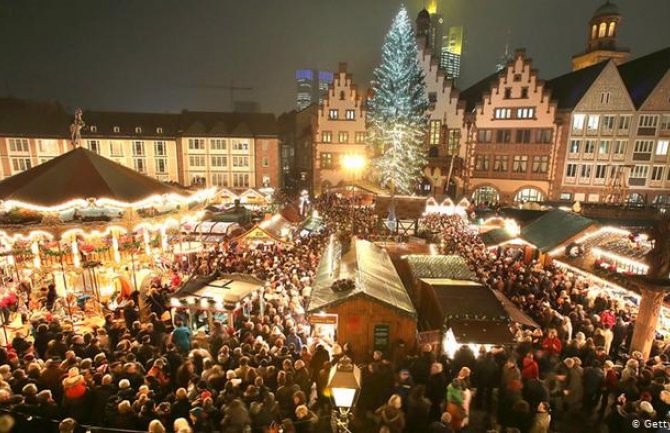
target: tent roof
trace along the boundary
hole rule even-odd
[[[466,261],[463,257],[454,255],[410,255],[406,257],[410,268],[415,278],[432,278],[462,280],[473,280],[477,277],[469,268]]]
[[[416,319],[417,313],[407,292],[387,252],[382,248],[366,240],[354,239],[350,249],[343,256],[341,243],[333,237],[330,244],[323,253],[312,292],[308,307],[308,312],[314,312],[343,302],[356,296],[362,296],[390,307]],[[354,289],[342,291],[334,291],[332,287],[335,280],[352,278],[356,284]]]
[[[555,209],[545,214],[522,229],[521,234],[521,238],[530,243],[543,252],[547,252],[557,247],[585,230],[595,224],[595,221],[591,220],[573,212],[567,212],[559,209]]]
[[[56,206],[66,202],[78,199],[100,198],[111,199],[126,203],[134,203],[156,195],[171,194],[179,194],[181,191],[81,147],[66,153],[37,166],[8,178],[0,182],[0,199],[6,201],[17,201],[29,204],[46,207]]]
[[[480,235],[480,237],[484,244],[488,247],[492,246],[499,245],[515,238],[516,236],[508,232],[510,231],[500,228],[495,228],[497,229],[490,230]]]

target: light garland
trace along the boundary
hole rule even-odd
[[[643,272],[642,275],[646,275],[650,267],[644,263],[636,261],[620,255],[606,251],[596,247],[591,249],[593,253],[598,257],[596,258],[604,257],[627,266],[640,268]]]
[[[610,226],[606,226],[592,232],[586,234],[574,241],[575,243],[580,244],[593,237],[605,233],[610,233],[619,234],[623,236],[628,236],[632,233],[626,230]],[[557,255],[564,251],[564,247],[558,247],[548,253],[552,257]]]

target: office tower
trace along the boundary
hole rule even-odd
[[[463,35],[464,31],[462,26],[453,26],[448,29],[448,34],[442,38],[443,42],[441,50],[440,63],[440,67],[445,73],[448,78],[454,79],[460,76],[462,50],[463,44]]]
[[[308,69],[296,70],[296,81],[297,91],[296,104],[298,111],[302,110],[313,104],[321,104],[333,80],[333,75],[331,72]]]

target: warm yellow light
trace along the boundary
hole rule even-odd
[[[436,13],[437,11],[437,0],[431,0],[426,6],[426,10],[432,15]]]
[[[73,262],[75,267],[80,267],[81,263],[81,260],[79,255],[78,244],[77,240],[72,241],[72,248]]]
[[[365,156],[354,154],[345,154],[342,158],[342,165],[346,170],[355,171],[361,170],[366,164]]]
[[[39,248],[38,244],[35,240],[31,245],[31,251],[33,255],[33,263],[35,268],[38,269],[41,267],[41,261],[39,253]]]

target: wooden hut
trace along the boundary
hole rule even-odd
[[[389,356],[402,343],[408,348],[414,347],[416,336],[417,314],[410,298],[388,254],[383,248],[365,240],[353,239],[349,245],[344,245],[333,236],[322,257],[307,310],[311,322],[321,328],[332,327],[335,339],[341,344],[349,342],[355,361],[362,361],[375,350],[381,350]]]

